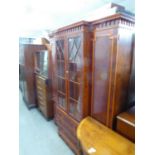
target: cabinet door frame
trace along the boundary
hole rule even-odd
[[[68,111],[67,111],[69,115],[75,119],[75,120],[80,121],[82,117],[82,109],[83,95],[82,91],[83,93],[83,76],[84,60],[84,55],[83,51],[84,52],[83,48],[84,46],[83,47],[84,43],[84,35],[81,31],[80,33],[75,33],[67,36],[66,39],[66,52],[67,50],[66,54],[67,52],[66,57],[67,55],[66,59],[67,57],[66,61],[67,61],[66,65],[67,73],[68,73],[67,78],[67,99]],[[81,105],[79,115],[79,119],[78,119],[70,113],[70,84],[71,80],[68,78],[70,78],[69,71],[69,39],[72,38],[77,38],[75,37],[80,37],[81,41],[80,42],[80,51],[78,52],[81,52],[81,61],[82,65],[81,69],[80,74],[81,83],[79,83],[80,87],[79,85],[79,97],[81,98],[80,103],[81,101]]]
[[[115,68],[112,66],[115,66],[116,58],[116,57],[114,53],[114,52],[117,53],[117,47],[113,46],[116,44],[117,40],[118,37],[116,36],[114,31],[110,29],[107,30],[106,30],[99,32],[94,32],[93,47],[93,54],[92,59],[93,57],[92,64],[92,92],[91,103],[92,101],[91,108],[91,114],[93,117],[93,107],[95,103],[94,102],[94,90],[95,76],[94,78],[95,74],[95,50],[96,44],[95,46],[97,38],[100,38],[109,37],[109,40],[111,40],[111,44],[109,60],[110,61],[109,64],[109,69],[110,67],[108,74],[109,79],[108,82],[108,87],[107,91],[108,89],[107,105],[106,109],[107,109],[105,125],[109,125],[110,110],[110,105],[113,99],[113,96],[114,94],[110,92],[114,92],[111,90],[114,89],[115,85],[115,82],[113,77],[114,77]],[[103,117],[102,115],[101,117]]]
[[[55,51],[56,49],[54,57],[55,61],[54,60],[55,64],[55,75],[56,81],[55,79],[56,85],[55,83],[56,89],[56,102],[57,106],[59,106],[62,110],[66,112],[68,111],[67,105],[67,88],[66,77],[67,79],[66,72],[66,38],[64,37],[56,37],[55,42],[56,46],[55,44]],[[58,74],[58,67],[57,62],[58,64],[57,57],[57,51],[56,47],[57,49],[57,45],[56,42],[58,41],[62,41],[63,39],[64,45],[64,54],[63,52],[64,56],[64,77],[61,79],[64,79],[65,83],[65,91],[66,93],[64,93],[65,99],[65,105],[64,109],[63,107],[59,105],[58,94],[58,77],[59,79]]]

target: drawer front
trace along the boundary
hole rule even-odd
[[[38,103],[43,105],[46,106],[46,100],[45,99],[38,96]]]
[[[62,131],[63,130],[64,130],[66,134],[70,137],[71,134],[72,138],[71,136],[70,140],[71,138],[74,139],[75,144],[77,142],[76,137],[76,132],[78,124],[74,123],[72,119],[69,118],[69,116],[65,115],[63,111],[62,113],[61,111],[57,109],[56,112],[56,117],[58,118],[56,118],[58,126],[60,126]]]
[[[129,139],[134,142],[135,140],[135,127],[122,121],[118,119],[117,120],[117,127],[116,128],[117,132]]]
[[[37,96],[41,98],[46,99],[46,92],[38,90],[37,91]]]
[[[42,86],[46,86],[46,79],[44,79],[38,76],[36,76],[36,84]]]
[[[78,146],[78,142],[77,138],[73,135],[73,132],[71,132],[68,130],[66,129],[68,128],[64,128],[61,126],[60,125],[59,130],[63,132],[70,141],[72,143],[77,147]]]
[[[39,108],[42,113],[46,116],[47,116],[47,109],[45,105],[39,103]]]
[[[36,85],[37,89],[37,91],[41,91],[45,93],[48,92],[46,90],[46,86]]]

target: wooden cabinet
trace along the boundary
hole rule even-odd
[[[55,70],[54,74],[55,76],[55,83],[54,90],[56,106],[56,122],[59,128],[59,133],[62,137],[76,153],[78,152],[76,134],[76,128],[79,121],[89,114],[91,103],[90,105],[91,83],[91,38],[92,34],[90,28],[90,23],[81,21],[83,22],[76,23],[72,25],[59,29],[51,35],[51,40],[55,40],[53,42],[55,50],[53,57],[54,66]]]
[[[92,71],[93,75],[92,78],[92,97],[91,116],[107,126],[111,128],[115,125],[116,115],[125,110],[126,106],[125,104],[127,100],[128,88],[130,79],[133,50],[133,34],[134,18],[131,16],[119,13],[108,17],[92,22],[94,28],[93,59],[93,64]]]
[[[37,97],[38,107],[39,109],[46,118],[47,119],[49,119],[53,117],[54,113],[53,111],[54,109],[52,97],[52,92],[51,85],[52,87],[51,74],[50,76],[51,70],[49,69],[49,65],[51,65],[50,58],[50,56],[51,52],[47,50],[41,50],[37,51],[36,51],[34,56],[35,62],[35,84],[37,92]]]
[[[46,47],[43,45],[26,44],[25,43],[24,50],[24,61],[22,69],[22,74],[23,78],[22,85],[22,92],[24,101],[25,101],[28,108],[32,108],[37,106],[36,90],[35,85],[35,81],[34,70],[35,72],[34,65],[35,67],[34,62],[34,53],[37,51],[42,50],[46,50]]]
[[[35,75],[36,79],[36,83],[37,95],[38,106],[40,110],[47,119],[51,118],[52,116],[53,118],[53,101],[51,100],[51,96],[49,92],[50,92],[49,85],[50,87],[50,81],[51,83],[50,79],[41,76],[37,74]]]

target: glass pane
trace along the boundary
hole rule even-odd
[[[73,47],[73,41],[75,41],[71,38],[69,38],[69,51],[71,51]],[[70,54],[70,53],[69,52],[69,54]]]
[[[72,37],[74,38],[69,38],[68,42],[69,46],[68,45],[69,59],[68,67],[69,73],[69,112],[75,119],[80,120],[81,101],[80,98],[80,88],[81,78],[82,72],[81,74],[82,66],[82,61],[81,49],[82,51],[81,44],[81,38],[79,37]]]
[[[43,51],[41,52],[37,52],[36,55],[36,62],[37,60],[36,65],[37,65],[36,68],[39,74],[43,75],[44,76],[48,76],[48,51]]]
[[[75,37],[73,38],[69,38],[69,65],[68,63],[69,71],[69,76],[70,80],[75,81],[80,83],[80,76],[82,64],[81,59],[82,61],[81,50],[81,38],[79,37]]]
[[[70,97],[74,98],[74,86],[73,82],[70,82],[69,84],[70,88],[69,93],[70,91]]]
[[[63,95],[59,93],[58,94],[58,104],[63,108],[67,107],[66,106],[65,95]]]
[[[63,79],[61,79],[62,88],[62,92],[65,93],[65,80]]]
[[[80,96],[79,92],[80,86],[81,85],[73,82],[69,82],[69,96],[74,99],[74,100],[79,101]]]
[[[46,51],[47,52],[42,52],[42,56],[43,54],[42,59],[42,75],[47,76],[48,76],[48,52]]]
[[[73,117],[74,115],[74,118],[78,120],[79,122],[80,120],[80,111],[81,107],[80,106],[80,102],[76,102],[71,99],[70,100],[70,107],[69,112]]]
[[[60,92],[65,93],[65,80],[60,78],[58,78],[58,91],[62,91]]]
[[[60,40],[56,41],[56,50],[57,56],[57,60],[64,60],[64,41],[63,40]]]
[[[81,71],[81,65],[77,63],[69,63],[69,79],[76,82],[80,83]]]
[[[69,38],[69,42],[68,40],[69,44],[69,61],[74,62],[76,62],[78,58],[79,61],[80,56],[80,52],[81,42],[81,38],[79,37],[75,37],[73,38]]]
[[[64,76],[64,62],[59,62],[58,60],[57,64],[57,68],[58,70],[57,71],[59,76],[65,77]]]
[[[65,79],[63,79],[65,76],[65,69],[64,54],[64,41],[62,40],[57,40],[56,43],[56,51],[57,67],[57,74],[56,78],[57,77],[58,93],[58,103],[64,110],[66,107],[66,98],[65,94],[66,90],[65,83]]]

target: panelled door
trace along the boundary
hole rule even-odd
[[[82,82],[83,84],[82,77],[82,63],[83,59],[82,50],[82,37],[80,36],[72,36],[74,37],[69,37],[63,40],[57,40],[56,43],[56,53],[57,65],[56,63],[57,69],[56,75],[57,81],[57,87],[58,105],[62,108],[70,115],[75,119],[80,121],[81,117],[81,113],[82,93]]]
[[[114,49],[116,49],[115,44],[116,46],[116,39],[110,34],[104,34],[102,35],[96,36],[94,42],[93,62],[93,77],[92,102],[92,106],[91,113],[93,117],[104,124],[108,125],[109,118],[109,114],[110,110],[109,108],[112,101],[111,100],[112,96],[111,92],[114,92],[110,90],[113,89],[112,84],[113,82],[112,77],[113,71],[112,69],[115,62],[115,56],[114,58],[115,52],[114,54]]]

